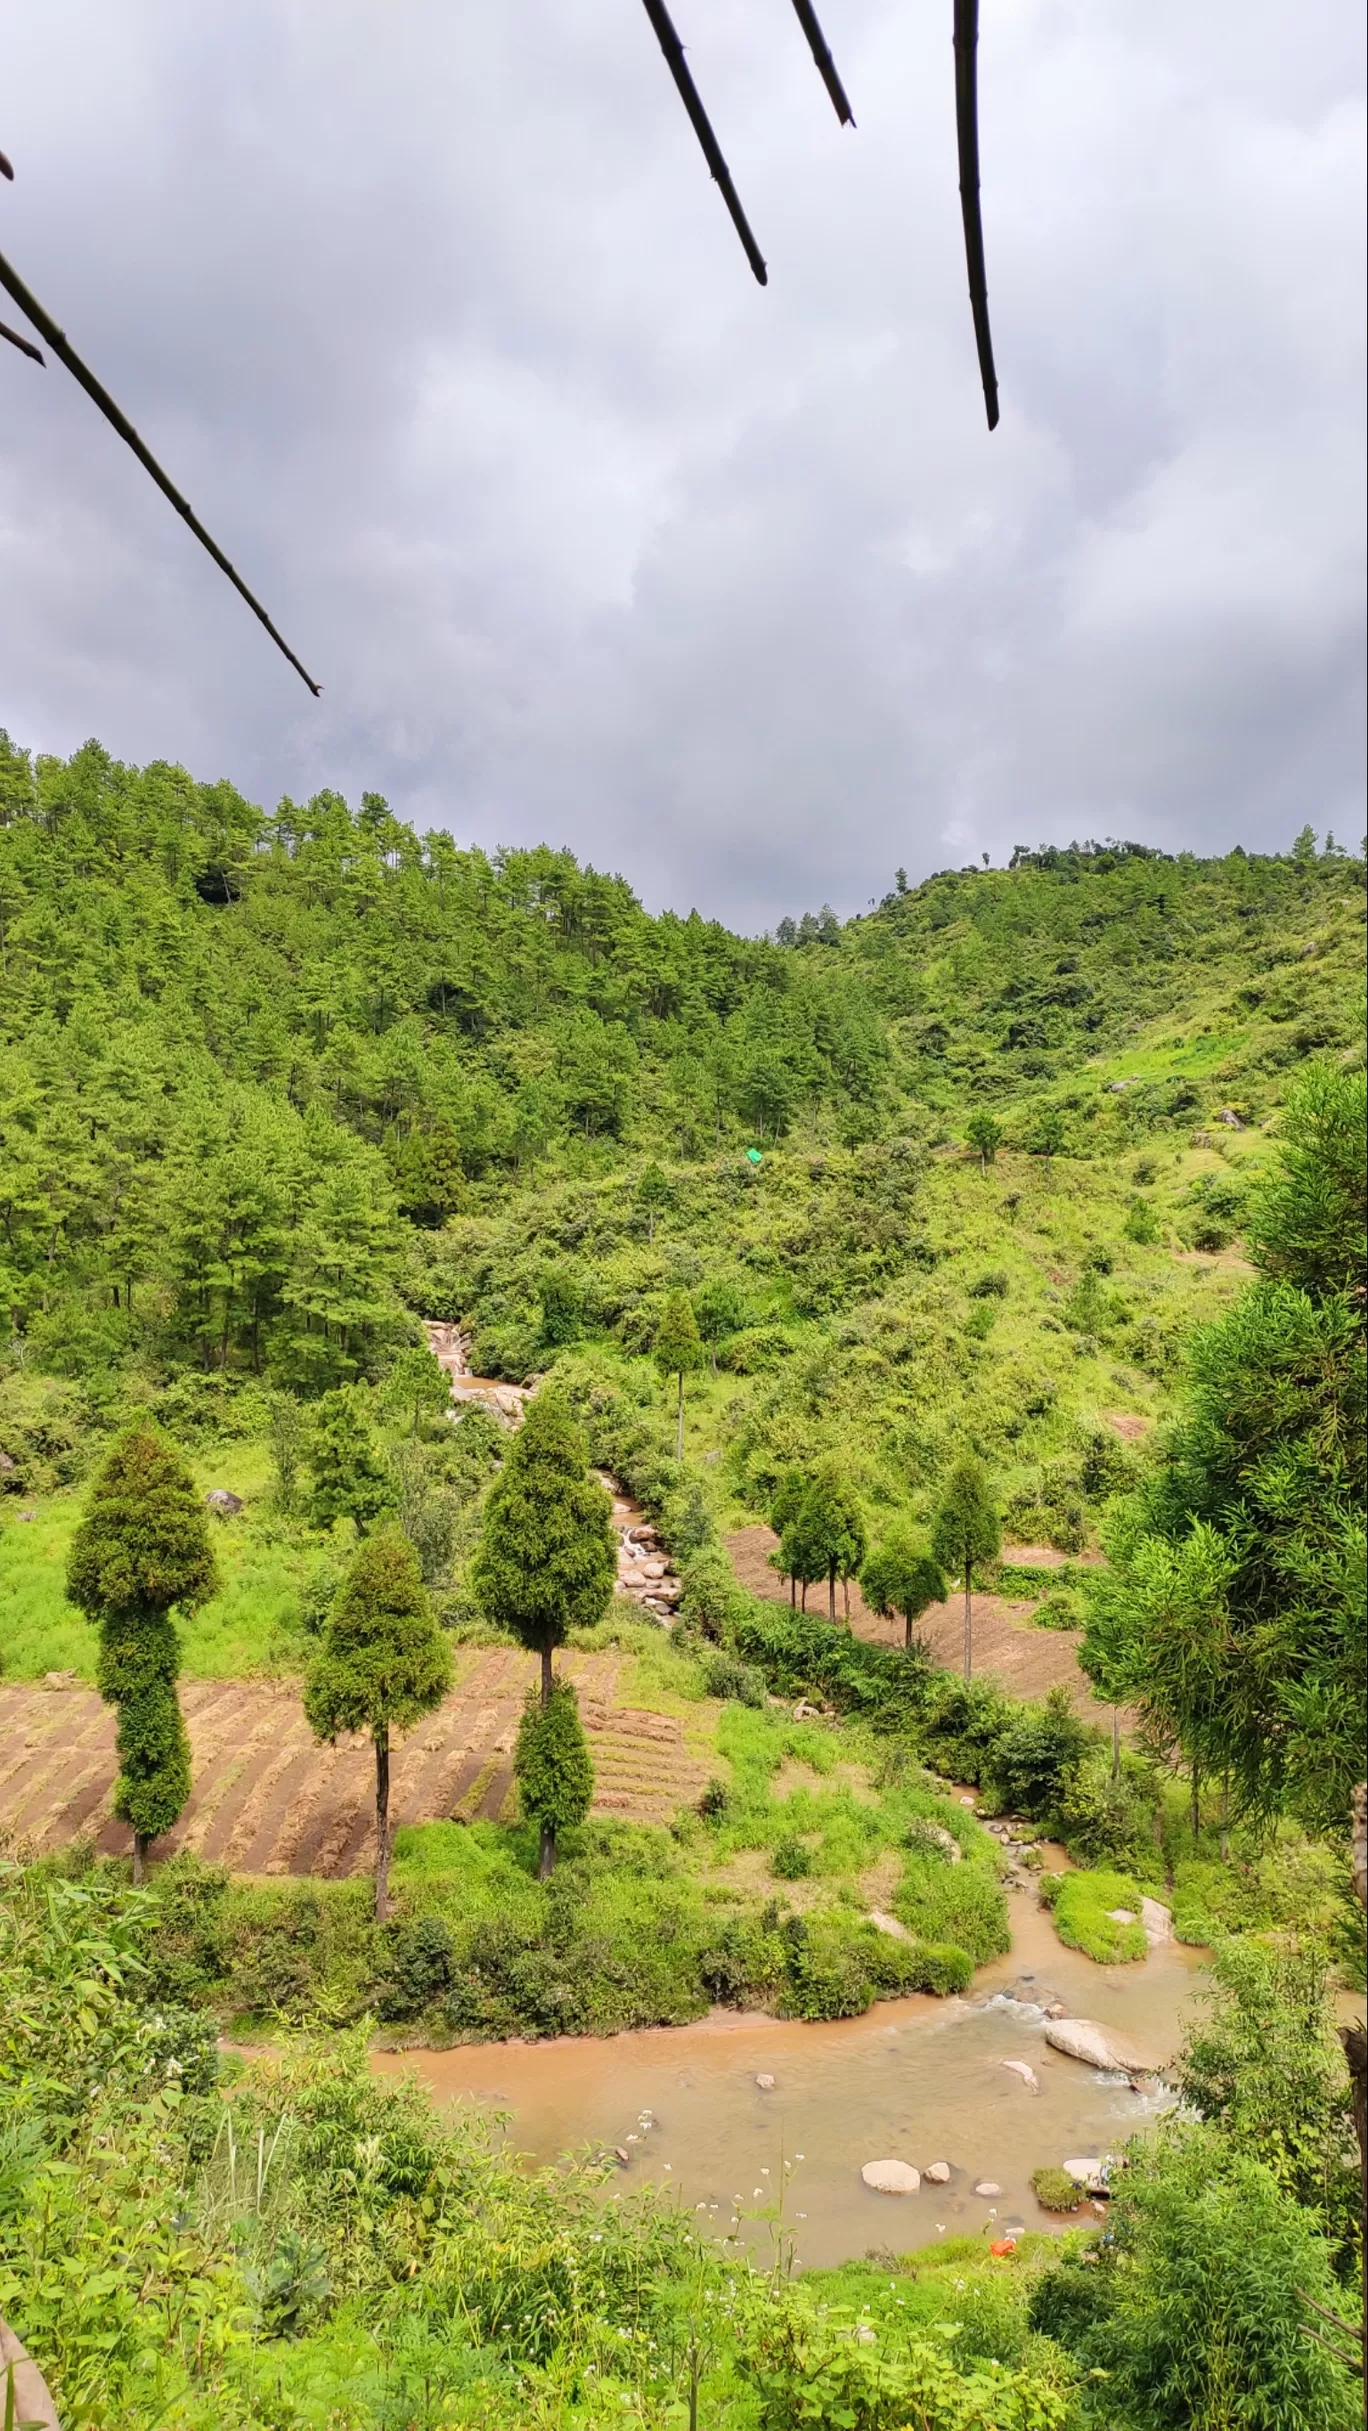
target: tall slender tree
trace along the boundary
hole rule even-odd
[[[654,1346],[654,1356],[663,1376],[677,1378],[677,1460],[683,1460],[684,1380],[686,1373],[696,1371],[703,1363],[703,1346],[689,1296],[681,1287],[669,1294]]]
[[[398,1526],[378,1528],[359,1548],[331,1610],[322,1641],[305,1683],[305,1712],[316,1738],[333,1743],[342,1732],[367,1730],[374,1747],[376,1834],[375,1916],[382,1923],[391,1912],[388,1885],[391,1839],[389,1808],[392,1733],[405,1731],[439,1704],[451,1684],[451,1647],[433,1616],[423,1584],[418,1556]]]
[[[962,1578],[964,1593],[964,1678],[970,1681],[973,1667],[973,1575],[975,1568],[995,1558],[1001,1546],[1001,1527],[982,1462],[968,1455],[953,1467],[933,1523],[932,1548],[936,1560],[950,1576]]]
[[[189,1472],[176,1450],[147,1428],[135,1428],[116,1443],[92,1487],[86,1511],[72,1541],[66,1580],[68,1597],[100,1630],[97,1683],[101,1696],[118,1709],[116,1744],[121,1763],[114,1794],[114,1811],[133,1830],[133,1880],[142,1882],[148,1844],[175,1824],[190,1790],[190,1748],[176,1693],[181,1650],[172,1614],[189,1612],[213,1594],[218,1580],[206,1520]]]
[[[486,1500],[481,1541],[471,1568],[471,1584],[486,1614],[541,1658],[540,1704],[549,1709],[554,1687],[553,1655],[573,1626],[590,1627],[607,1612],[617,1571],[609,1494],[589,1470],[585,1442],[565,1402],[550,1390],[535,1395]],[[544,1874],[554,1865],[555,1828],[544,1825],[541,1859]]]

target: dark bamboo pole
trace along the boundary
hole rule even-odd
[[[45,367],[45,360],[40,350],[22,335],[12,329],[6,324],[0,321],[0,336],[10,343],[28,358]]]
[[[811,0],[793,0],[794,9],[807,40],[814,60],[841,124],[855,126],[852,110]]]
[[[957,135],[960,191],[971,307],[989,430],[995,429],[999,420],[998,389],[989,323],[980,192],[977,85],[978,0],[954,0],[954,37]]]
[[[645,9],[714,179],[718,184],[728,211],[758,284],[767,285],[767,268],[741,204],[725,160],[705,112],[684,55],[684,50],[663,0],[644,0]]]
[[[234,586],[313,695],[319,697],[321,690],[183,497],[169,479],[120,408],[71,347],[64,334],[7,261],[0,254],[0,283],[135,455],[198,540]]]

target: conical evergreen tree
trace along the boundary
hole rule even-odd
[[[515,1770],[524,1815],[540,1827],[539,1878],[547,1879],[555,1866],[557,1833],[585,1821],[593,1795],[593,1767],[573,1685],[569,1680],[554,1680],[548,1702],[543,1702],[538,1688],[529,1693],[521,1719],[515,1751]]]
[[[146,1428],[135,1428],[116,1444],[97,1477],[70,1550],[66,1580],[68,1597],[101,1631],[96,1679],[101,1696],[118,1709],[116,1740],[120,1761],[113,1811],[133,1830],[134,1881],[142,1881],[148,1842],[170,1829],[182,1810],[190,1789],[190,1749],[175,1690],[181,1650],[170,1612],[191,1610],[214,1593],[218,1577],[207,1525],[190,1473],[176,1451]]]
[[[654,1345],[654,1357],[664,1377],[677,1377],[677,1460],[683,1460],[683,1403],[685,1374],[701,1368],[705,1354],[689,1295],[681,1288],[670,1292]]]
[[[398,1526],[379,1528],[359,1549],[333,1607],[320,1648],[305,1682],[305,1713],[317,1738],[333,1742],[341,1732],[367,1730],[373,1740],[376,1768],[376,1919],[382,1923],[389,1913],[388,1876],[390,1853],[389,1801],[391,1732],[405,1730],[440,1703],[451,1681],[451,1648],[434,1618],[423,1584],[418,1556]]]
[[[472,1586],[486,1614],[541,1657],[541,1702],[549,1705],[553,1682],[552,1656],[572,1626],[592,1626],[607,1611],[617,1571],[610,1496],[589,1470],[585,1442],[566,1404],[551,1390],[535,1395],[486,1501],[481,1542],[471,1569]]]

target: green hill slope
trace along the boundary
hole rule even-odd
[[[269,815],[168,765],[130,771],[90,744],[66,763],[29,758],[0,746],[0,1305],[9,1324],[0,1436],[26,1492],[79,1469],[84,1437],[139,1401],[191,1439],[224,1424],[260,1431],[263,1384],[311,1396],[345,1379],[378,1379],[422,1313],[469,1327],[479,1365],[510,1377],[597,1360],[645,1409],[659,1390],[647,1356],[666,1290],[685,1283],[710,1336],[711,1365],[690,1396],[688,1446],[718,1509],[757,1510],[785,1459],[840,1448],[874,1506],[923,1502],[953,1445],[971,1440],[993,1461],[1021,1532],[1077,1544],[1129,1456],[1114,1421],[1154,1416],[1185,1324],[1238,1276],[1240,1198],[1291,1071],[1309,1054],[1351,1054],[1362,984],[1362,867],[1306,835],[1288,857],[1163,858],[1126,846],[1018,853],[1010,870],[941,874],[844,926],[827,916],[757,942],[697,917],[647,916],[627,885],[546,848],[490,856],[403,828],[373,796],[354,813],[330,793]],[[963,1146],[966,1119],[988,1108],[1004,1141],[987,1165]]]

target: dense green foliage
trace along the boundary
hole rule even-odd
[[[310,1666],[304,1689],[304,1710],[316,1737],[333,1742],[343,1732],[367,1731],[372,1738],[376,1760],[376,1915],[382,1921],[388,1911],[389,1826],[388,1811],[390,1735],[405,1730],[440,1703],[452,1681],[451,1647],[434,1620],[416,1553],[399,1528],[382,1528],[360,1546],[332,1607],[318,1652]]]
[[[537,1687],[529,1693],[519,1725],[514,1767],[522,1813],[539,1828],[545,1873],[554,1865],[557,1835],[586,1821],[593,1795],[593,1767],[572,1681],[554,1681],[546,1698]]]
[[[100,1629],[96,1682],[103,1698],[118,1709],[116,1741],[120,1764],[113,1809],[134,1831],[135,1872],[140,1879],[146,1844],[175,1823],[190,1791],[190,1750],[174,1687],[180,1666],[180,1647],[170,1615],[203,1602],[218,1582],[206,1524],[185,1465],[169,1447],[146,1429],[132,1431],[114,1446],[96,1479],[68,1558],[66,1585],[70,1600]]]
[[[1260,1813],[1290,1811],[1315,1824],[1342,1823],[1364,1762],[1368,1628],[1365,1624],[1365,1384],[1363,1327],[1364,1075],[1313,1070],[1292,1095],[1286,1144],[1259,1200],[1253,1250],[1264,1273],[1223,1317],[1198,1332],[1187,1353],[1187,1404],[1165,1447],[1165,1462],[1117,1518],[1109,1541],[1113,1567],[1091,1587],[1092,1614],[1084,1656],[1101,1680],[1137,1696],[1160,1728],[1176,1731],[1193,1763],[1231,1777],[1245,1806]]]
[[[607,1611],[617,1567],[609,1495],[589,1473],[585,1443],[566,1404],[554,1393],[542,1393],[531,1404],[486,1500],[481,1542],[472,1570],[472,1585],[486,1613],[542,1657],[542,1698],[550,1699],[552,1654],[572,1627],[591,1628]]]
[[[911,1649],[915,1622],[930,1605],[944,1600],[948,1585],[935,1557],[917,1544],[905,1529],[892,1532],[866,1560],[860,1575],[862,1591],[870,1608],[884,1616],[896,1615],[904,1620],[906,1647]]]

